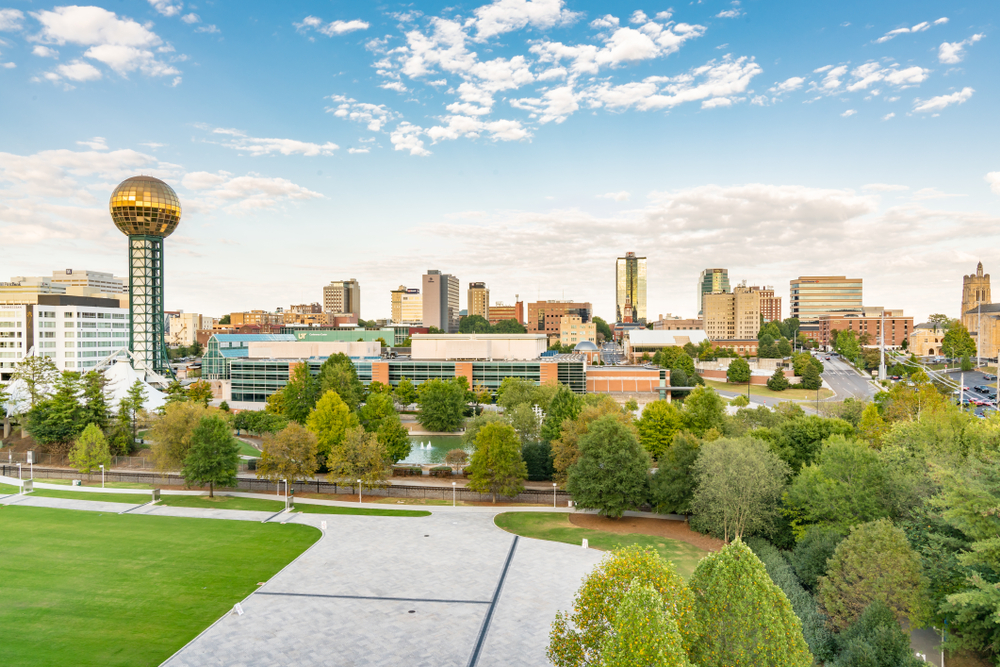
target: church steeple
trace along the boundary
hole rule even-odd
[[[983,275],[983,266],[981,260],[978,264],[977,269],[977,277],[982,277]]]

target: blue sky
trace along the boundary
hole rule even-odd
[[[959,315],[961,277],[982,260],[988,271],[1000,265],[995,229],[1000,229],[996,3],[864,2],[816,3],[706,0],[682,4],[525,0],[461,3],[239,2],[127,1],[75,6],[6,0],[0,7],[0,279],[71,267],[126,272],[125,242],[107,216],[107,197],[119,180],[139,172],[160,176],[176,189],[186,210],[180,228],[167,242],[167,307],[212,314],[320,300],[323,283],[354,277],[361,281],[363,318],[388,316],[390,288],[416,285],[430,267],[490,285],[493,300],[564,298],[592,301],[599,315],[613,315],[613,259],[628,250],[649,257],[649,314],[694,315],[696,277],[703,267],[728,267],[731,280],[773,285],[787,299],[788,281],[800,275],[839,274],[865,278],[865,304],[901,307],[921,320],[934,311]]]

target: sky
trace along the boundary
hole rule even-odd
[[[118,182],[137,173],[159,176],[177,191],[184,210],[179,229],[166,240],[166,307],[211,315],[321,301],[323,284],[355,277],[361,284],[362,318],[388,317],[391,288],[417,286],[428,268],[456,275],[464,287],[485,280],[493,301],[568,299],[593,302],[596,315],[614,319],[614,259],[629,251],[648,258],[648,314],[696,315],[696,281],[702,268],[727,267],[731,282],[775,286],[787,318],[789,281],[803,274],[863,277],[865,305],[901,308],[921,322],[932,312],[959,316],[963,273],[1000,271],[1000,87],[997,2],[822,2],[705,0],[675,4],[642,1],[506,0],[449,3],[126,0],[83,5],[0,0],[0,280],[73,267],[127,274],[126,240],[112,224],[106,203]]]

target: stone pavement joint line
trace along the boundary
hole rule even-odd
[[[492,601],[451,599],[416,598],[375,596],[344,595],[328,594],[300,593],[288,593],[280,592],[258,591],[256,595],[286,596],[297,597],[323,598],[361,600],[386,601],[421,602],[459,604],[493,604]]]
[[[474,650],[469,662],[469,667],[475,667],[478,663],[482,648],[498,601],[516,549],[519,537],[514,536],[507,558],[502,571],[493,597],[486,615]]]

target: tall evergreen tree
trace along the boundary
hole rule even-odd
[[[83,408],[80,402],[80,376],[77,372],[66,371],[59,376],[55,384],[55,391],[51,397],[36,404],[28,414],[28,430],[39,443],[55,447],[56,452],[60,454],[66,453],[72,440],[83,430],[82,416]]]
[[[82,418],[85,424],[96,424],[100,429],[104,430],[108,428],[111,420],[111,412],[106,391],[107,380],[103,373],[91,370],[83,376],[83,395]]]
[[[214,486],[235,486],[237,482],[237,474],[239,459],[239,447],[226,420],[218,416],[204,416],[191,434],[191,447],[185,459],[182,474],[187,484],[210,484],[210,497],[214,497]]]
[[[106,468],[110,468],[111,462],[111,456],[107,440],[99,427],[95,423],[90,423],[77,438],[69,456],[70,462],[80,473],[89,473],[99,469],[102,465]]]

